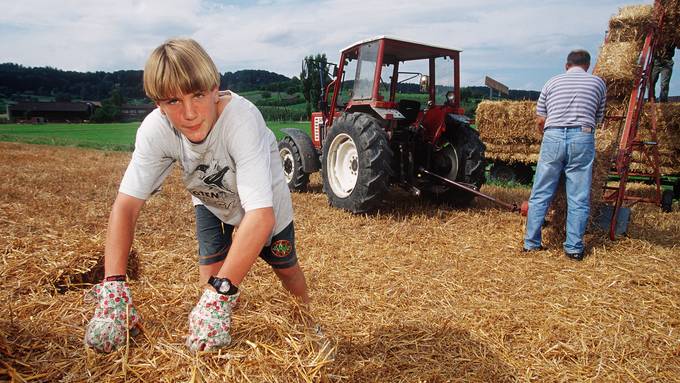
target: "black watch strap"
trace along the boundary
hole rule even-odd
[[[213,276],[210,276],[208,283],[219,293],[225,295],[233,295],[238,292],[238,288],[234,285],[231,282],[228,278],[221,278]],[[229,288],[225,290],[226,286]]]
[[[122,281],[126,281],[126,276],[124,275],[114,275],[106,277],[103,280],[103,282]]]

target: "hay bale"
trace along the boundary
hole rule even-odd
[[[510,163],[515,163],[532,164],[537,162],[540,149],[540,143],[535,144],[486,144],[487,146],[485,153],[487,159],[504,161]]]
[[[535,129],[536,107],[536,102],[532,101],[482,101],[478,106],[476,112],[476,125],[482,139],[487,146],[485,154],[488,159],[495,160],[500,160],[512,163],[535,163],[538,158],[538,151],[540,147],[541,138]]]
[[[664,11],[664,16],[662,28],[662,34],[660,37],[660,42],[664,45],[670,42],[674,43],[676,47],[680,46],[680,1],[676,0],[660,0],[661,7]]]
[[[657,137],[660,152],[670,152],[680,151],[680,102],[670,102],[668,103],[654,103],[654,113],[656,117]],[[642,140],[651,140],[650,133],[652,125],[652,108],[651,104],[646,104],[640,117],[639,128],[640,133],[639,138]]]
[[[565,186],[566,186],[564,177],[561,177],[558,188],[548,211],[542,233],[542,241],[544,245],[550,248],[561,248],[566,236],[566,226],[567,204]]]
[[[606,105],[605,112],[605,116],[610,119],[617,118],[625,119],[626,115],[627,109],[628,104],[626,103],[614,101],[608,101]],[[618,129],[619,125],[615,121],[611,121],[608,125],[603,127],[607,129]]]
[[[594,74],[602,78],[605,82],[607,86],[607,96],[608,100],[624,100],[630,93],[634,85],[634,81],[639,70],[638,60],[640,49],[636,42],[615,42],[604,44],[602,47],[594,70]]]
[[[680,174],[680,103],[658,103],[654,104],[657,124],[657,137],[660,168],[661,174]],[[652,113],[651,104],[645,104],[643,111],[640,117],[638,133],[637,139],[644,141],[653,141],[650,134]],[[652,173],[652,168],[643,163],[643,155],[639,152],[634,152],[630,169],[637,172]],[[608,108],[608,113],[623,113],[611,110],[618,108],[625,111],[625,105],[609,103]],[[621,124],[612,124],[607,128],[617,131]]]
[[[482,101],[478,106],[476,112],[476,126],[480,133],[480,138],[485,142],[496,144],[540,143],[540,137],[537,133],[535,128],[536,108],[536,102],[532,101]]]
[[[621,7],[618,14],[612,17],[609,21],[609,26],[608,41],[613,43],[618,42],[641,41],[644,37],[645,32],[651,23],[653,18],[653,5],[630,5]]]

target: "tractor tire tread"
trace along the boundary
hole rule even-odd
[[[378,207],[387,188],[392,170],[390,166],[393,154],[388,144],[387,135],[377,119],[364,113],[345,113],[336,120],[329,134],[327,141],[328,147],[335,136],[340,133],[348,134],[354,140],[359,156],[359,173],[356,185],[348,197],[344,198],[337,197],[333,192],[327,177],[326,160],[328,148],[324,148],[322,159],[322,168],[323,190],[328,196],[330,205],[357,213],[369,212]]]
[[[289,191],[297,191],[299,192],[306,191],[309,183],[309,174],[304,172],[302,169],[302,155],[298,147],[291,137],[285,136],[279,144],[279,149],[283,146],[287,147],[292,152],[294,164],[293,176],[290,182],[288,182]]]

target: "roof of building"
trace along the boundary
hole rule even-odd
[[[150,111],[156,108],[156,104],[123,104],[122,106],[121,104],[121,109],[129,109],[144,110],[148,110]]]
[[[90,103],[80,102],[19,102],[9,106],[9,110],[14,111],[28,111],[61,112],[87,112],[94,105]]]

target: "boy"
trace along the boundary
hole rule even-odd
[[[99,301],[94,317],[88,325],[84,341],[98,351],[109,352],[125,343],[127,324],[134,334],[142,320],[133,305],[125,279],[128,255],[133,239],[136,220],[145,201],[158,189],[176,161],[181,164],[184,184],[191,194],[195,207],[197,236],[199,244],[199,267],[201,283],[209,283],[199,302],[189,316],[189,335],[185,344],[192,350],[206,350],[227,346],[231,340],[229,333],[231,310],[238,298],[238,287],[258,256],[270,264],[286,289],[305,303],[309,302],[305,277],[298,264],[295,250],[292,202],[284,177],[275,138],[255,106],[245,99],[231,92],[219,93],[220,76],[213,61],[198,43],[190,39],[171,39],[155,49],[147,61],[144,71],[144,87],[147,95],[158,106],[142,123],[137,133],[134,153],[122,181],[110,215],[105,248],[105,280],[93,290]],[[231,238],[235,225],[239,229]]]

